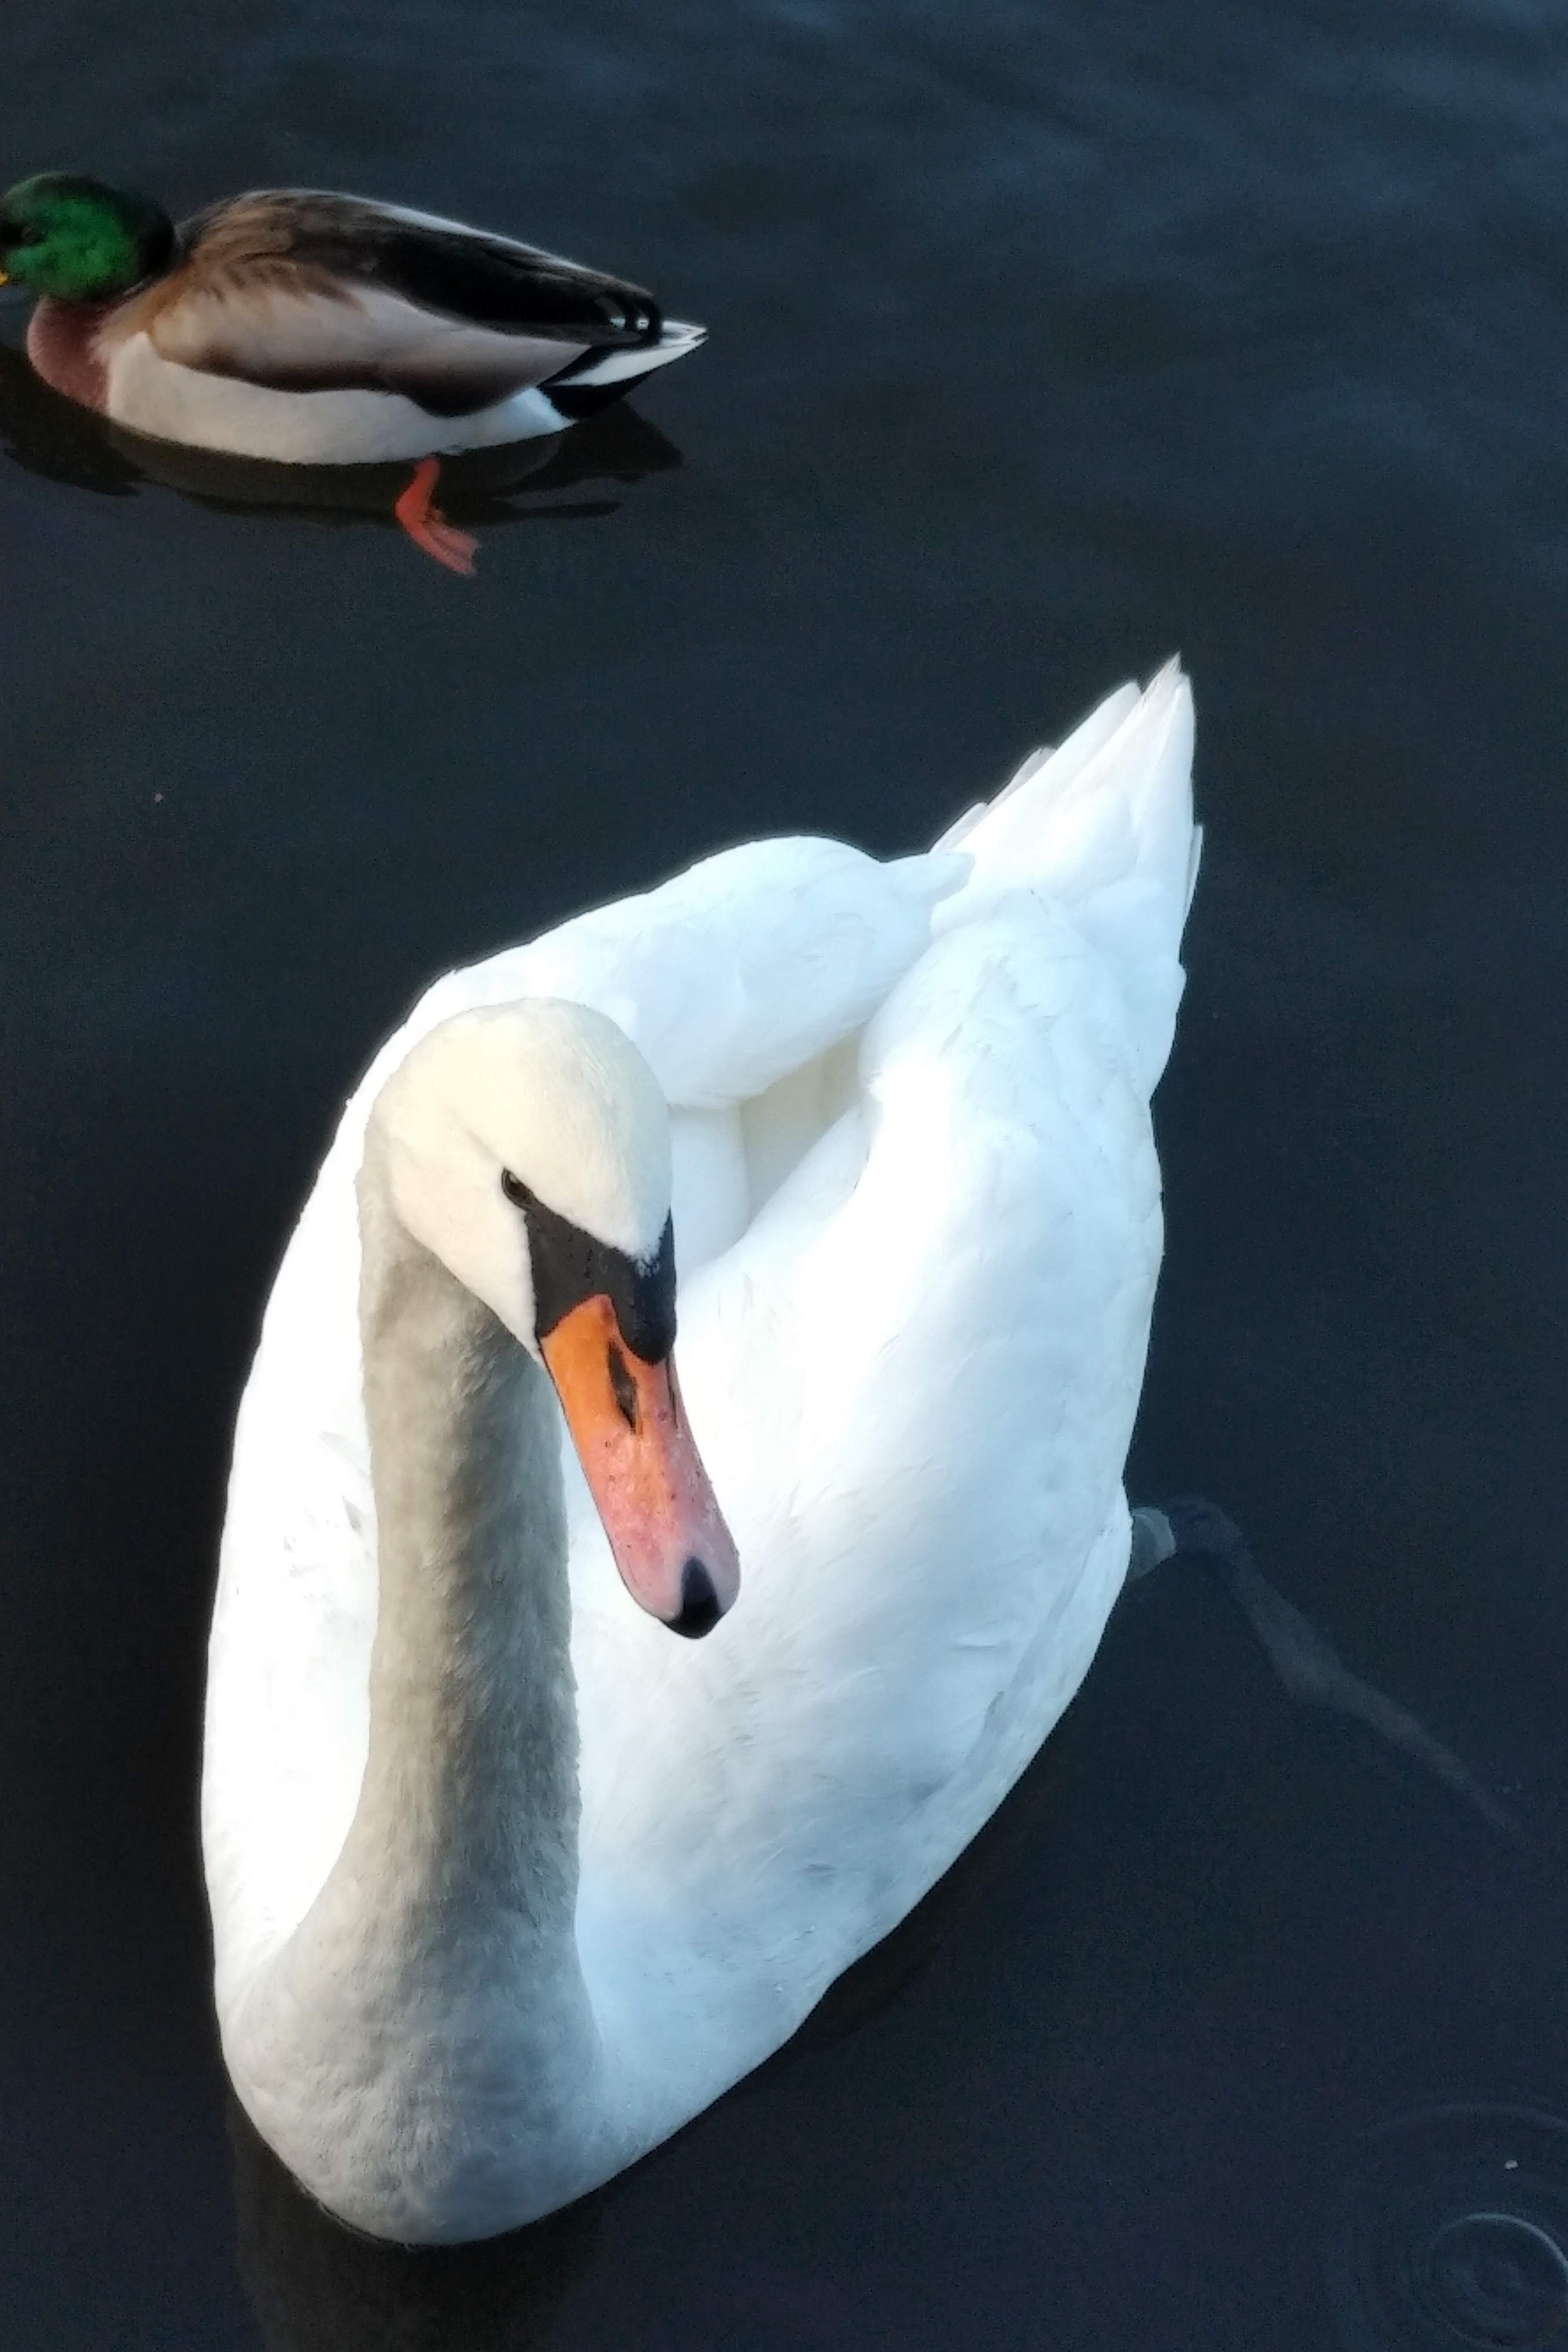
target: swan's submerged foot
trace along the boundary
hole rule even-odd
[[[478,541],[470,535],[450,525],[432,501],[440,469],[438,458],[431,455],[417,461],[412,480],[394,505],[395,518],[413,541],[447,568],[465,576],[473,576]]]
[[[1403,1707],[1349,1670],[1337,1653],[1258,1569],[1244,1534],[1218,1507],[1202,1497],[1181,1497],[1161,1509],[1145,1507],[1131,1512],[1132,1534],[1126,1581],[1131,1583],[1173,1556],[1202,1558],[1209,1562],[1247,1622],[1289,1696],[1363,1723],[1390,1748],[1402,1753],[1436,1780],[1493,1830],[1515,1843],[1524,1843],[1521,1826],[1478,1777]]]
[[[1173,1556],[1177,1549],[1177,1540],[1166,1513],[1152,1507],[1141,1507],[1131,1511],[1131,1538],[1127,1575],[1128,1583],[1137,1581]]]

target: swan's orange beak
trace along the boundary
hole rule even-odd
[[[637,1357],[626,1342],[608,1296],[591,1295],[562,1318],[539,1342],[622,1578],[636,1601],[678,1633],[693,1637],[705,1633],[732,1604],[740,1586],[738,1556],[682,1413],[673,1357],[656,1364]]]

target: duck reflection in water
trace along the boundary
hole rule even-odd
[[[43,384],[20,352],[0,345],[0,446],[13,461],[35,475],[107,496],[128,497],[149,486],[172,491],[214,511],[330,524],[368,524],[396,530],[392,497],[406,477],[406,467],[287,467],[148,439],[101,419]],[[682,462],[679,449],[623,402],[562,436],[468,453],[445,461],[442,480],[444,509],[454,521],[484,529],[515,522],[595,518],[617,510],[623,491],[649,475],[676,469]]]

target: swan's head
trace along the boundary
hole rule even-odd
[[[705,1633],[736,1598],[739,1562],[682,1412],[672,1352],[676,1326],[668,1108],[642,1055],[605,1016],[569,1003],[535,1000],[458,1015],[417,1044],[378,1097],[372,1118],[392,1207],[402,1225],[489,1308],[552,1378],[624,1582],[642,1607],[682,1634]]]

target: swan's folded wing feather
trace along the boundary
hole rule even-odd
[[[1105,698],[1056,751],[1033,754],[987,807],[963,819],[960,845],[972,862],[969,878],[934,914],[938,932],[973,921],[1021,888],[1037,891],[1058,902],[1082,935],[1098,948],[1127,1001],[1147,1082],[1152,1087],[1169,1053],[1182,982],[1178,947],[1192,893],[1197,851],[1191,788],[1194,719],[1191,687],[1173,661],[1140,694],[1130,686]]]
[[[524,995],[556,995],[594,1005],[616,1021],[647,1055],[672,1106],[713,1110],[748,1099],[859,1027],[930,942],[931,908],[968,871],[963,857],[932,855],[884,865],[834,840],[803,837],[757,843],[719,853],[658,888],[574,919],[534,942],[446,978],[424,1001],[416,1018]]]
[[[1082,1676],[1125,1567],[1126,1518],[1119,1484],[1142,1372],[1161,1242],[1158,1174],[1137,1047],[1114,977],[1058,910],[1027,898],[939,940],[874,1018],[862,1046],[860,1100],[804,1160],[738,1244],[683,1290],[680,1345],[684,1397],[743,1562],[741,1601],[710,1642],[682,1653],[614,1603],[613,1574],[590,1510],[573,1510],[574,1643],[584,1736],[584,1934],[609,1979],[642,1908],[649,1941],[689,1937],[705,2011],[691,2025],[731,2060],[754,2031],[761,2049],[795,2021],[768,2013],[769,1987],[805,2001],[917,1899],[997,1802]],[[703,1945],[723,1954],[754,2004],[742,2013],[703,1975]]]
[[[215,1919],[219,2013],[302,1918],[337,1857],[357,1803],[368,1738],[368,1675],[376,1616],[375,1517],[363,1400],[357,1309],[359,1240],[354,1184],[367,1107],[352,1103],[283,1257],[267,1307],[236,1431],[211,1639],[203,1790],[204,1845]]]

